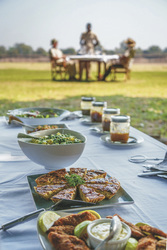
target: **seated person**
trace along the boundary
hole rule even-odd
[[[133,39],[129,38],[123,42],[126,44],[127,48],[122,56],[120,56],[118,60],[117,60],[109,66],[107,70],[106,71],[106,72],[102,78],[102,80],[105,80],[106,78],[110,73],[112,68],[127,68],[127,70],[130,66],[130,65],[133,61],[133,59],[135,55],[135,51],[134,46],[135,48],[136,43]]]
[[[69,62],[67,59],[65,55],[64,56],[61,50],[57,48],[58,44],[58,41],[55,39],[54,39],[51,41],[52,47],[49,51],[50,59],[52,66],[53,69],[55,66],[56,65],[64,66],[66,68],[69,75],[69,80],[76,80],[75,76],[76,74],[76,67],[74,62],[69,60]],[[54,78],[53,80],[55,80]]]

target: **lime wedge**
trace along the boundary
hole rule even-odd
[[[87,233],[87,226],[93,221],[89,221],[88,220],[84,221],[77,225],[74,230],[74,235],[78,237],[78,238],[82,238],[84,235],[85,234]]]
[[[39,219],[38,224],[42,231],[45,232],[51,227],[56,220],[60,218],[60,214],[59,216],[56,212],[50,211],[46,211],[48,212],[43,213],[41,217]]]
[[[134,238],[129,238],[125,248],[125,250],[136,250],[138,243],[138,241]]]
[[[98,218],[96,219],[101,219],[101,217],[96,211],[92,210],[85,210],[78,213],[78,214],[83,212],[88,211],[90,212]]]

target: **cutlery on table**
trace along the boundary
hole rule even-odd
[[[34,130],[35,128],[32,126],[21,122],[16,120],[12,120],[12,123],[18,124],[24,127],[26,127]]]
[[[23,223],[32,219],[42,212],[44,211],[53,210],[61,204],[61,208],[63,206],[68,206],[68,208],[73,205],[74,206],[81,207],[86,205],[88,206],[95,205],[95,203],[87,202],[85,202],[81,200],[72,200],[62,199],[48,208],[47,209],[43,208],[37,210],[27,214],[23,216],[10,221],[0,226],[0,230],[6,230],[15,226],[19,224]]]

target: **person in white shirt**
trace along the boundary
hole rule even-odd
[[[58,44],[58,41],[56,39],[52,39],[51,41],[52,47],[49,51],[50,59],[52,67],[53,68],[57,65],[64,66],[66,68],[69,75],[69,80],[76,80],[75,76],[76,74],[76,66],[74,61],[68,61],[66,57],[61,50],[57,48]],[[54,80],[55,80],[54,76],[53,79]]]

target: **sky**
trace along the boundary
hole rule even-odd
[[[97,35],[100,42],[103,47],[108,50],[118,48],[121,42],[129,37],[135,39],[137,48],[146,49],[153,45],[157,45],[162,49],[167,48],[167,0],[0,0],[0,46],[5,46],[7,49],[13,46],[17,43],[24,43],[31,46],[34,49],[41,47],[49,51],[51,39],[56,38],[59,42],[59,48],[65,49],[66,48],[72,47],[77,50],[80,48],[79,40],[80,40],[81,33],[86,31],[86,25],[89,21],[92,25],[92,31]]]

